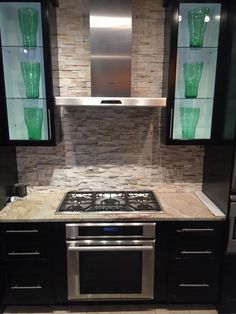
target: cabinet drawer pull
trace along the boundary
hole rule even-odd
[[[6,233],[37,233],[40,231],[36,229],[27,229],[25,230],[6,230]]]
[[[181,229],[177,229],[176,232],[180,233],[178,232],[212,232],[216,229],[208,228],[202,229],[198,228],[194,229],[196,228],[185,228]]]
[[[208,254],[208,255],[213,253],[213,252],[208,250],[202,251],[188,251],[184,250],[179,253],[184,254],[197,254],[195,255],[200,254]]]
[[[17,290],[32,289],[42,289],[42,285],[41,287],[39,284],[36,286],[20,286],[16,285],[11,287],[12,290]]]
[[[192,283],[188,284],[181,283],[180,285],[179,283],[179,287],[206,287],[204,288],[210,287],[210,285],[205,283],[199,284],[190,284]]]
[[[35,255],[39,255],[41,254],[37,251],[33,252],[17,252],[11,251],[13,252],[8,252],[8,255],[11,256],[19,256],[24,255],[28,256]]]

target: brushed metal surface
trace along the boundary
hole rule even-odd
[[[146,240],[144,241],[137,241],[143,244],[142,261],[142,288],[140,293],[129,293],[113,294],[115,293],[107,294],[82,294],[80,284],[80,254],[82,253],[77,250],[71,250],[71,246],[77,248],[79,247],[79,241],[66,241],[67,245],[67,269],[68,291],[68,300],[92,300],[96,301],[97,299],[104,300],[108,300],[125,299],[129,300],[136,299],[154,299],[154,271],[155,249],[155,240]],[[145,246],[149,245],[153,248],[150,250],[145,250]],[[117,251],[119,248],[118,241],[108,241],[117,244]],[[134,250],[135,248],[135,241],[131,241],[127,241],[129,245],[132,242],[134,243]],[[89,250],[93,248],[90,246]],[[101,246],[101,241],[99,241],[99,242]],[[108,249],[106,253],[110,252],[108,251]],[[94,249],[97,250],[97,248]]]
[[[165,107],[166,105],[166,98],[129,98],[109,97],[55,97],[55,102],[57,106],[100,106],[98,107],[105,106],[103,107],[112,106],[116,107],[118,106],[123,107],[127,106],[128,107],[140,107],[144,106],[149,107]]]
[[[91,238],[95,239],[102,238],[100,239],[107,238],[113,238],[111,239],[120,238],[133,238],[131,237],[140,238],[155,238],[156,230],[156,223],[145,223],[141,222],[139,223],[135,222],[131,223],[115,223],[111,222],[105,223],[100,223],[96,222],[94,223],[72,223],[66,224],[66,238],[69,239],[74,239]],[[107,227],[105,226],[114,227],[125,227],[123,226],[130,227],[142,227],[143,231],[142,235],[135,235],[135,234],[131,236],[113,235],[107,236],[109,235],[103,236],[96,235],[90,236],[85,236],[80,234],[80,227],[84,227],[82,228],[89,227]]]
[[[119,96],[128,97],[131,95],[131,52],[132,30],[132,0],[90,0],[90,20],[91,74],[91,95],[94,96],[121,97]]]

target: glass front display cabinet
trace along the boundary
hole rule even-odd
[[[222,22],[222,2],[195,2],[177,1],[172,7],[171,46],[171,54],[169,70],[169,88],[167,102],[167,115],[168,119],[167,128],[167,143],[187,143],[196,144],[209,142],[212,138],[212,130],[215,108],[217,101],[219,102],[219,98],[216,92],[217,88],[217,83],[220,88],[225,84],[217,82],[217,69],[219,66],[219,47]]]
[[[48,12],[50,3],[46,1],[23,2],[1,1],[0,6],[1,58],[1,119],[0,133],[1,142],[5,144],[24,145],[48,145],[53,144],[55,140],[54,127],[54,104],[52,80],[51,54],[50,39],[50,32]]]

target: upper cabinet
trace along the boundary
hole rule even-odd
[[[0,1],[0,29],[1,35],[0,68],[1,76],[0,81],[1,85],[0,89],[1,95],[0,139],[2,144],[23,145],[51,145],[55,144],[55,128],[53,87],[52,74],[51,43],[49,19],[51,19],[50,24],[54,20],[51,15],[53,8],[50,1],[41,1],[27,2]]]
[[[219,115],[223,112],[222,107],[224,107],[224,91],[226,88],[226,79],[227,59],[222,60],[222,56],[227,57],[224,53],[227,43],[224,42],[226,18],[224,4],[218,1],[174,1],[171,5],[171,36],[168,97],[167,102],[167,143],[176,144],[200,144],[217,141],[217,128],[219,128]],[[224,66],[221,65],[225,62]]]

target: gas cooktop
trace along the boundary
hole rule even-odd
[[[87,192],[71,191],[66,193],[58,208],[56,212],[66,214],[74,214],[78,212],[150,212],[163,211],[155,195],[152,191],[113,191],[103,192],[99,191],[93,192],[89,191]]]

